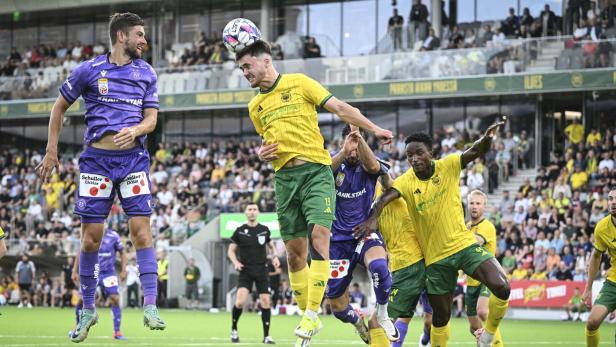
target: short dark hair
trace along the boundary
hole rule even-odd
[[[405,138],[405,144],[407,145],[412,142],[419,142],[425,144],[425,145],[431,152],[433,143],[431,136],[426,133],[422,132],[417,132],[419,133],[414,133]]]
[[[136,14],[129,12],[123,13],[115,13],[110,16],[109,27],[109,33],[112,46],[117,40],[117,32],[120,31],[124,32],[127,36],[131,27],[138,26],[144,26],[144,22],[140,16]]]
[[[247,55],[254,56],[259,56],[263,54],[267,54],[271,56],[271,46],[266,42],[261,40],[257,40],[252,44],[240,51],[236,53],[236,61],[238,61],[242,58]]]

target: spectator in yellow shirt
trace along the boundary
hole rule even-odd
[[[574,144],[578,144],[583,141],[584,137],[584,129],[583,125],[580,124],[578,119],[574,119],[572,124],[568,125],[565,129],[564,131],[570,142]]]
[[[572,190],[574,191],[584,189],[588,181],[588,174],[584,171],[582,170],[581,166],[577,165],[576,164],[575,171],[572,175],[571,174],[570,181]]]
[[[530,280],[547,280],[547,272],[545,271],[540,271],[535,273],[534,273],[530,276]]]
[[[211,185],[214,185],[223,180],[225,175],[225,170],[217,163],[211,173],[211,177],[210,182],[211,180]]]
[[[597,129],[592,129],[590,133],[587,135],[586,140],[586,145],[588,146],[592,146],[596,143],[594,142],[598,142],[600,143],[602,139],[601,133],[596,130]]]
[[[512,272],[512,280],[523,280],[527,278],[528,276],[528,270],[523,267],[523,263],[522,262],[518,262],[517,264],[517,268]]]
[[[589,177],[598,172],[598,159],[593,150],[592,149],[588,151],[588,152],[586,160],[586,173],[587,173]]]

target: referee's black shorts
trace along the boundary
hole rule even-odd
[[[253,282],[255,283],[258,294],[270,294],[268,271],[267,264],[259,264],[257,265],[245,265],[243,269],[240,273],[238,283],[238,288],[246,288],[251,292],[253,287]]]

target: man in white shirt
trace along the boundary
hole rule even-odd
[[[602,158],[603,158],[600,162],[598,167],[600,172],[603,168],[608,168],[609,172],[610,171],[614,169],[614,161],[610,156],[611,152],[606,151],[602,154]]]
[[[139,287],[140,283],[139,278],[139,271],[134,257],[131,257],[126,267],[126,271],[127,275],[126,279],[127,291],[128,292],[127,296],[128,306],[133,308],[138,306],[139,298]]]
[[[163,190],[158,192],[157,195],[156,194],[159,203],[164,206],[168,206],[173,200],[174,198],[174,194],[170,191],[168,190],[166,186],[163,186]]]
[[[163,184],[167,184],[168,176],[168,174],[164,168],[163,164],[158,164],[157,167],[157,171],[151,174],[151,179],[158,185]]]

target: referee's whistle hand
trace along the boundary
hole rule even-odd
[[[238,262],[234,263],[234,266],[236,271],[242,271],[244,266],[242,263]]]

